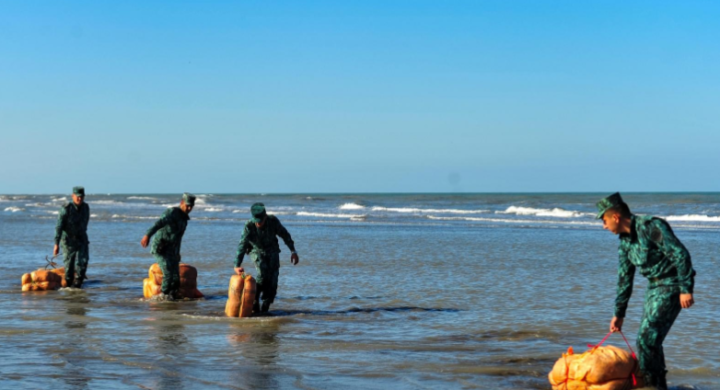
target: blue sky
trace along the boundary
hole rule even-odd
[[[720,191],[720,23],[720,5],[712,1],[382,1],[122,1],[0,1],[0,193],[62,193],[81,183],[92,193],[167,193],[187,191],[225,193],[328,192],[449,192]]]

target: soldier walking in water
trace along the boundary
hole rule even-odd
[[[196,197],[188,193],[184,193],[179,207],[173,207],[166,210],[161,217],[146,233],[141,240],[141,247],[146,248],[151,237],[157,233],[153,241],[151,252],[154,256],[163,274],[163,280],[161,288],[162,294],[159,299],[166,300],[174,300],[177,296],[180,285],[179,265],[181,260],[180,250],[183,236],[190,218],[189,214],[193,209]]]
[[[280,262],[279,258],[280,248],[278,243],[277,236],[281,237],[291,252],[291,264],[298,265],[299,257],[295,250],[294,243],[289,233],[281,223],[278,218],[273,215],[267,215],[264,204],[256,203],[251,206],[251,213],[253,218],[246,222],[238,248],[235,264],[235,272],[241,275],[243,271],[241,267],[245,254],[249,252],[254,261],[257,272],[256,278],[257,284],[257,290],[253,310],[256,313],[260,312],[267,313],[270,306],[274,301],[277,292]],[[262,295],[262,305],[260,305],[261,293]]]
[[[62,206],[59,212],[56,224],[55,243],[53,251],[53,257],[58,255],[61,242],[64,257],[65,275],[65,279],[67,287],[81,288],[86,275],[86,271],[89,260],[89,242],[87,234],[87,229],[90,216],[90,210],[88,205],[84,202],[85,194],[84,187],[78,186],[73,188],[72,197],[73,201]]]
[[[615,304],[615,314],[610,324],[610,332],[616,332],[621,330],[629,300],[632,293],[634,277],[636,269],[649,280],[637,340],[639,366],[644,377],[646,386],[654,386],[661,390],[667,390],[665,358],[662,345],[665,338],[681,310],[689,308],[694,304],[693,293],[695,272],[692,267],[690,253],[677,238],[667,222],[657,217],[636,215],[631,213],[629,208],[618,192],[597,202],[598,213],[597,218],[603,220],[603,228],[620,236],[617,296]]]

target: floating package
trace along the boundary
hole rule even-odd
[[[178,293],[180,298],[188,298],[192,299],[203,298],[204,296],[197,288],[197,269],[190,265],[181,263],[179,266],[180,284]],[[143,292],[146,299],[161,294],[161,287],[163,279],[163,275],[161,270],[156,262],[150,268],[148,273],[149,277],[144,279],[143,284]]]
[[[66,287],[66,283],[64,278],[65,274],[64,268],[48,270],[42,268],[30,273],[24,274],[21,279],[22,283],[22,291],[43,291],[56,290],[62,287]]]
[[[638,367],[636,359],[626,350],[613,346],[595,346],[581,354],[574,354],[571,346],[556,363],[548,377],[553,390],[627,390],[642,387],[636,380]]]
[[[230,280],[227,300],[225,312],[228,317],[249,317],[252,315],[253,305],[255,299],[256,289],[256,280],[250,275],[243,274],[241,275],[233,275]]]

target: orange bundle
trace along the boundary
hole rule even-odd
[[[182,263],[179,265],[180,283],[178,294],[180,298],[188,298],[195,299],[205,297],[197,288],[197,269],[190,265]],[[143,291],[145,299],[161,294],[161,287],[163,279],[163,275],[161,270],[157,263],[155,263],[150,268],[148,273],[149,277],[144,279],[143,284]]]
[[[233,275],[230,280],[228,294],[228,299],[226,305],[225,312],[228,317],[249,317],[252,315],[253,305],[256,293],[256,280],[250,275],[243,274],[241,275]]]
[[[553,390],[624,390],[642,387],[636,380],[638,367],[637,362],[633,354],[615,346],[595,346],[581,354],[574,355],[572,347],[556,362],[548,377]]]
[[[62,287],[66,287],[66,283],[64,278],[65,272],[63,268],[49,270],[43,269],[39,269],[31,273],[24,274],[21,279],[22,287],[22,291],[41,291],[56,290]]]

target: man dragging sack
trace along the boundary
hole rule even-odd
[[[621,330],[629,300],[632,293],[634,275],[637,267],[641,275],[649,279],[637,341],[639,366],[644,378],[646,386],[654,386],[661,390],[667,390],[665,359],[662,345],[665,338],[681,310],[689,308],[694,304],[693,293],[695,272],[692,267],[690,254],[675,235],[667,222],[657,217],[636,215],[631,213],[629,208],[618,192],[597,202],[598,213],[597,218],[602,219],[604,229],[618,235],[620,239],[617,295],[615,305],[615,314],[610,324],[610,332],[616,332]]]

